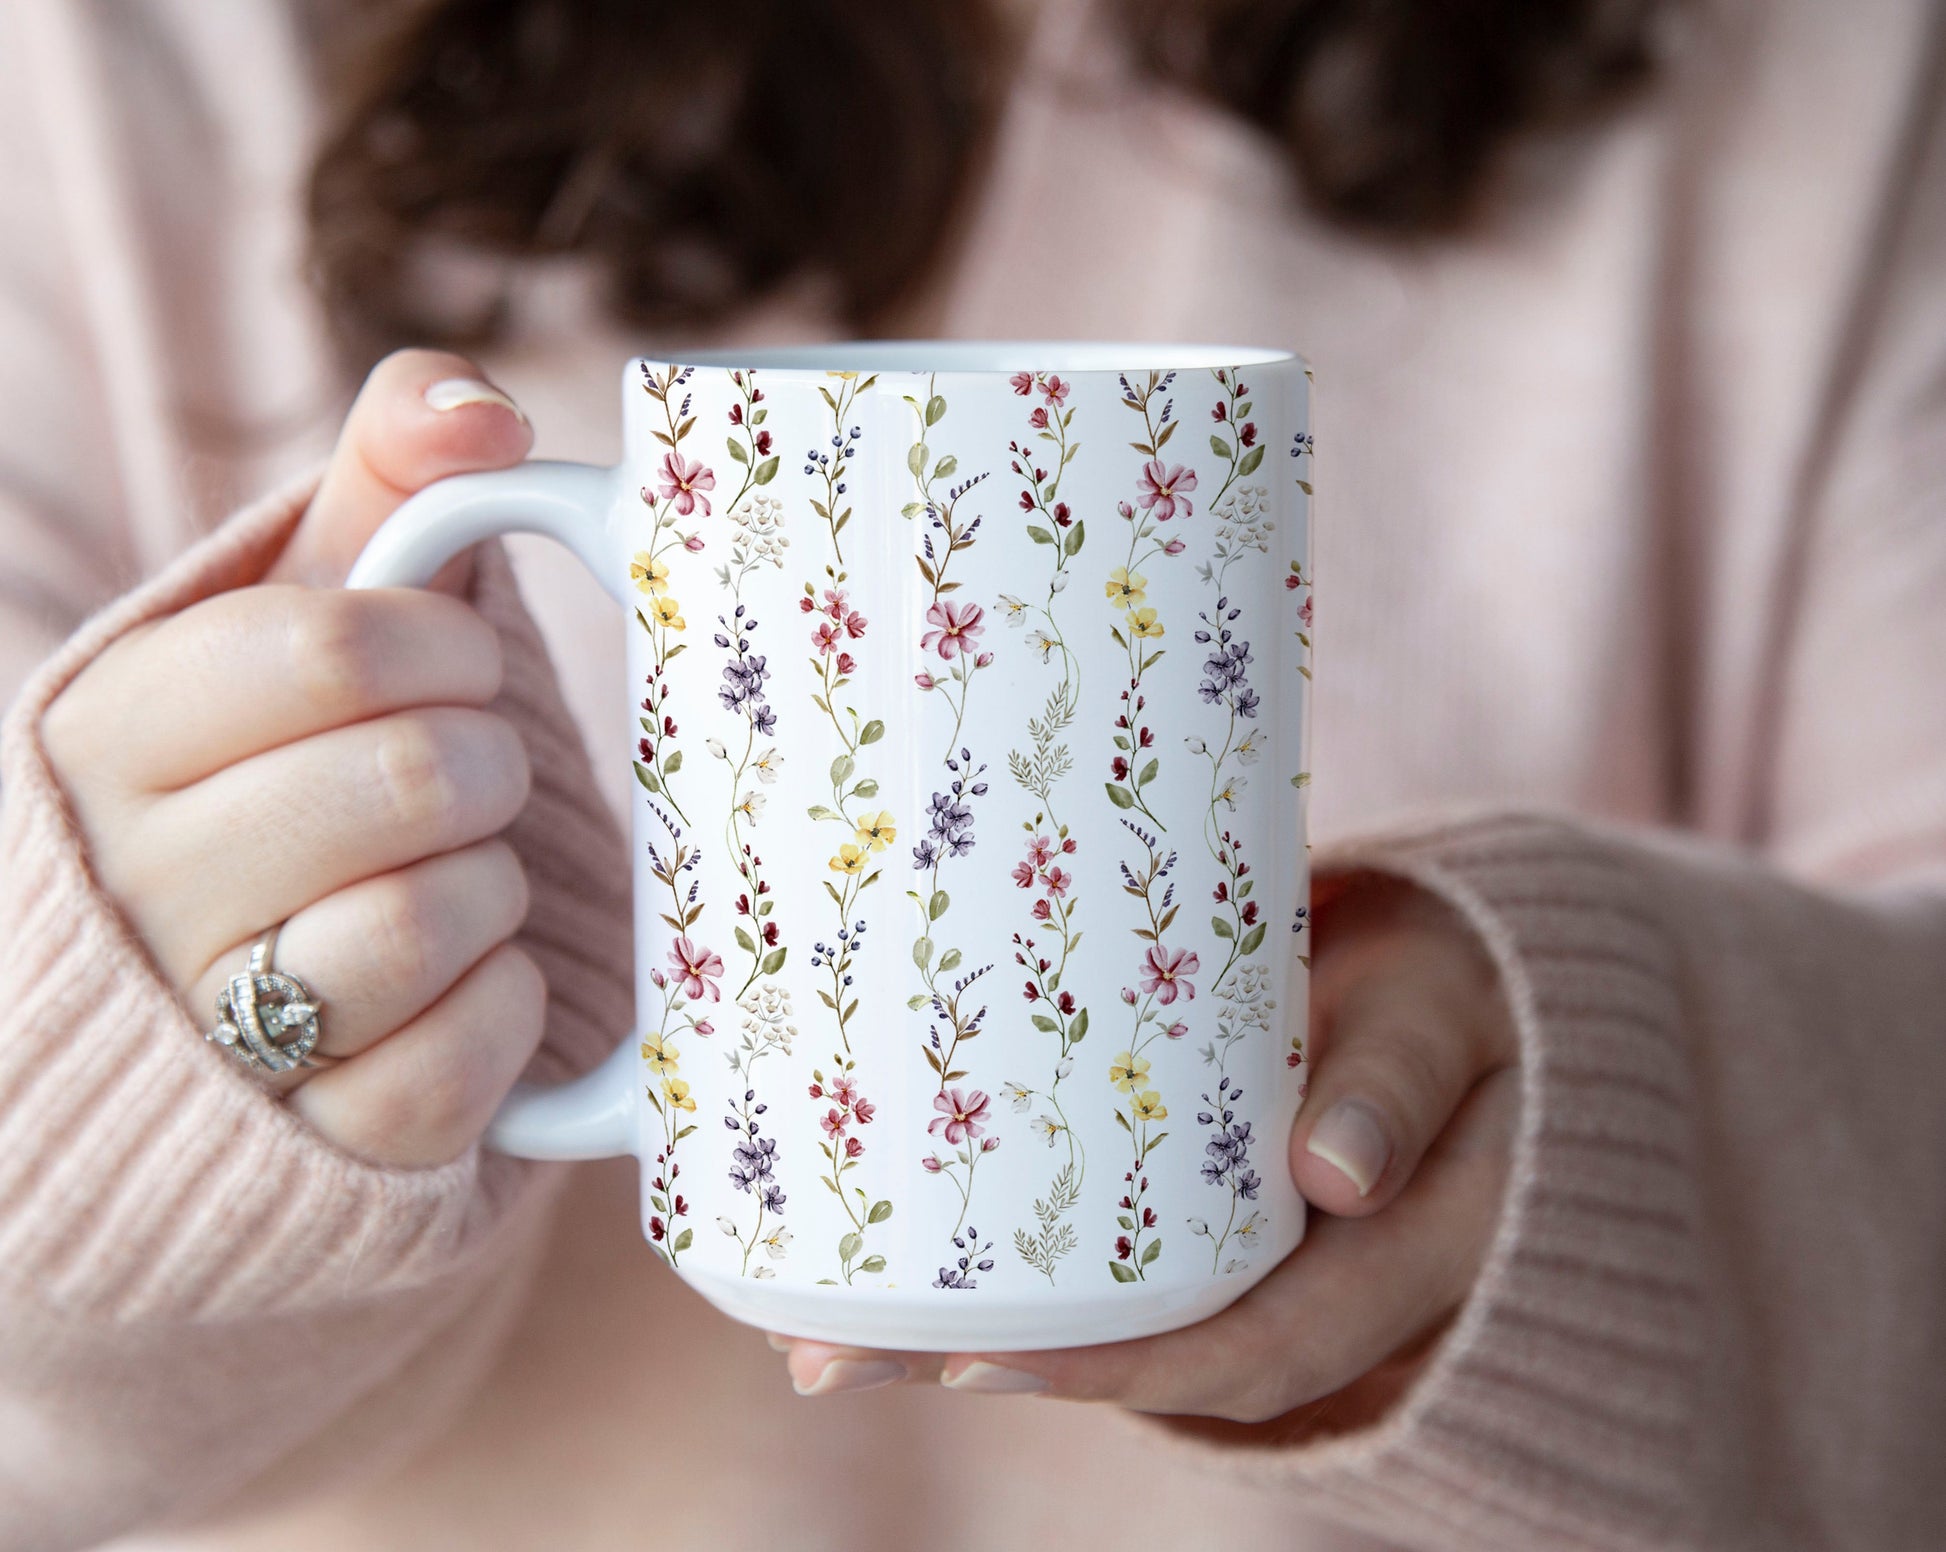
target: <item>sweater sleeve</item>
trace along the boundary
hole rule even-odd
[[[399,1447],[464,1394],[514,1315],[561,1170],[475,1151],[445,1167],[414,1172],[369,1166],[335,1151],[230,1066],[164,982],[90,875],[84,849],[36,735],[43,708],[103,646],[137,624],[260,576],[307,500],[309,488],[286,491],[241,514],[150,582],[91,619],[26,683],[0,730],[0,1404],[0,1547],[79,1547],[137,1525],[190,1518],[242,1492],[273,1493],[280,1463],[295,1460],[292,1488],[315,1492],[320,1452],[307,1446],[409,1363],[429,1405],[359,1420],[365,1457]],[[548,977],[547,1035],[535,1075],[554,1078],[597,1061],[630,1024],[627,858],[502,554],[490,545],[479,553],[475,603],[501,634],[508,675],[497,708],[527,741],[535,774],[532,800],[507,834],[529,871],[533,908],[519,940]]]

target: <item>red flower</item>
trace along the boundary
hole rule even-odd
[[[855,1118],[860,1125],[869,1124],[875,1115],[876,1107],[874,1103],[861,1097],[854,1100],[852,1106],[852,1111]]]
[[[1227,419],[1227,408],[1225,403],[1219,401],[1211,410],[1213,421],[1221,423]]]
[[[1072,992],[1063,990],[1060,994],[1057,1005],[1061,1013],[1065,1015],[1072,1015],[1076,1010],[1077,1004]]]
[[[1259,913],[1259,902],[1251,900],[1244,903],[1242,914],[1242,921],[1245,926],[1253,925],[1257,920]]]
[[[1158,1220],[1154,1208],[1143,1208],[1142,1227],[1149,1228],[1156,1226]]]
[[[983,631],[983,608],[976,603],[957,604],[947,599],[937,599],[927,611],[926,620],[936,628],[922,635],[922,649],[935,650],[943,660],[950,661],[961,652],[970,652],[973,643]]]
[[[1024,861],[1017,864],[1013,872],[1012,876],[1018,887],[1025,888],[1032,887],[1036,879],[1035,868],[1028,862]]]
[[[823,655],[828,656],[836,651],[842,638],[840,626],[825,618],[819,622],[814,631],[812,645]]]
[[[850,1119],[848,1110],[834,1108],[827,1111],[820,1124],[827,1136],[838,1137],[843,1136]]]
[[[720,1000],[720,988],[714,983],[723,975],[724,965],[720,956],[707,948],[696,944],[686,934],[678,937],[669,952],[669,959],[684,994],[693,999],[704,998],[712,1002]]]
[[[823,1097],[824,1091],[821,1085],[815,1082],[809,1086],[809,1097],[815,1100]]]
[[[1047,410],[1043,407],[1036,407],[1029,416],[1030,425],[1037,429],[1045,429],[1049,424]]]
[[[1138,504],[1152,512],[1158,521],[1167,521],[1179,514],[1185,518],[1193,515],[1193,504],[1186,499],[1186,493],[1197,489],[1197,475],[1185,465],[1167,466],[1159,457],[1144,465],[1140,477],[1142,489]]]
[[[1012,375],[1009,382],[1016,394],[1020,396],[1026,396],[1030,394],[1034,386],[1033,376],[1027,371],[1019,371]]]
[[[836,665],[837,671],[840,675],[850,676],[855,670],[856,666],[855,660],[849,653],[839,652]]]
[[[1119,755],[1111,761],[1111,768],[1114,779],[1118,782],[1126,781],[1129,773],[1129,764],[1125,758]]]
[[[1042,898],[1036,900],[1033,905],[1031,914],[1035,920],[1044,923],[1050,921],[1052,916],[1052,906],[1048,899]]]
[[[863,1149],[862,1141],[855,1137],[845,1137],[844,1148],[847,1159],[854,1159],[862,1155]]]
[[[729,423],[734,426],[739,426],[743,424],[743,408],[740,403],[731,405],[728,414]]]
[[[1065,402],[1071,389],[1071,383],[1065,382],[1056,375],[1049,373],[1042,390],[1050,406],[1057,406]]]
[[[1071,526],[1073,521],[1070,509],[1065,502],[1057,502],[1053,509],[1053,515],[1057,524],[1064,528]]]
[[[1041,994],[1034,981],[1030,980],[1025,983],[1024,998],[1031,1003],[1040,999]]]
[[[850,638],[855,639],[861,638],[865,634],[868,623],[866,617],[857,611],[851,611],[846,614],[844,621],[845,630]]]
[[[989,1108],[989,1096],[976,1089],[968,1093],[955,1086],[944,1090],[935,1096],[934,1108],[941,1113],[929,1123],[929,1132],[942,1135],[949,1144],[956,1145],[970,1138],[978,1138],[984,1130],[983,1122]]]
[[[1063,840],[1060,849],[1063,854],[1073,854],[1077,849],[1077,843],[1074,838],[1068,837]]]
[[[1254,422],[1246,422],[1241,429],[1239,435],[1239,445],[1245,449],[1255,445],[1257,437],[1257,428]]]
[[[770,922],[764,926],[762,936],[766,947],[776,947],[780,934],[779,925],[775,922]]]
[[[1172,1004],[1180,995],[1192,1001],[1196,990],[1187,977],[1199,969],[1199,958],[1194,951],[1184,950],[1171,951],[1158,943],[1149,947],[1141,980],[1142,990],[1155,996],[1157,1001],[1165,1005]]]
[[[652,1240],[658,1242],[664,1239],[666,1234],[666,1227],[663,1220],[660,1216],[651,1215],[650,1224],[650,1231]]]
[[[755,440],[756,449],[759,455],[766,455],[770,453],[773,443],[771,431],[766,430],[759,430]]]
[[[1132,1254],[1133,1246],[1129,1237],[1125,1235],[1116,1237],[1115,1248],[1117,1259],[1127,1261]]]
[[[1023,490],[1019,497],[1019,504],[1022,512],[1030,512],[1034,510],[1035,502],[1030,492]]]
[[[700,509],[701,515],[708,516],[712,510],[709,501],[702,493],[713,489],[715,484],[713,472],[699,461],[689,461],[672,449],[665,454],[661,468],[661,497],[670,501],[679,515],[688,516]]]
[[[1074,878],[1057,866],[1048,870],[1046,877],[1046,887],[1050,896],[1057,899],[1063,899]]]

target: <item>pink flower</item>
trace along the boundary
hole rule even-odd
[[[929,690],[935,687],[937,681],[929,672],[921,671],[914,675],[915,684],[922,690]]]
[[[926,621],[937,628],[922,635],[922,649],[935,650],[943,660],[950,661],[962,652],[970,652],[973,643],[983,630],[983,608],[975,603],[958,604],[946,599],[939,599],[928,609]]]
[[[868,622],[861,612],[851,611],[845,617],[844,624],[847,634],[854,639],[860,638],[865,634]]]
[[[1120,516],[1128,520],[1132,520],[1134,516],[1134,508],[1127,500],[1118,503],[1117,510]]]
[[[981,1152],[990,1152],[996,1149],[1000,1144],[1000,1139],[995,1136],[987,1136],[981,1142]]]
[[[1034,901],[1031,913],[1035,920],[1044,923],[1050,921],[1052,916],[1052,908],[1048,899],[1041,898]]]
[[[1072,876],[1058,867],[1049,869],[1046,878],[1046,887],[1050,896],[1056,899],[1064,898],[1073,881]]]
[[[944,1166],[941,1160],[935,1155],[928,1154],[921,1162],[923,1167],[927,1172],[936,1174],[941,1172]]]
[[[1035,384],[1032,375],[1026,371],[1019,371],[1012,375],[1009,382],[1016,394],[1020,396],[1026,396],[1030,394]]]
[[[842,1107],[849,1107],[852,1103],[856,1093],[855,1081],[849,1077],[839,1077],[832,1082],[829,1092],[832,1098]]]
[[[975,658],[975,666],[982,669],[991,665],[994,660],[994,654],[990,652],[982,652]]]
[[[1055,855],[1054,843],[1048,838],[1043,836],[1035,836],[1029,844],[1028,853],[1030,859],[1036,868],[1043,866]]]
[[[842,639],[840,626],[825,618],[819,622],[813,633],[813,645],[821,654],[828,656],[836,651]]]
[[[1188,1025],[1180,1020],[1168,1025],[1164,1032],[1167,1038],[1174,1040],[1178,1040],[1184,1037],[1188,1032]]]
[[[1028,862],[1024,861],[1017,864],[1011,875],[1019,888],[1031,888],[1036,880],[1035,868]]]
[[[715,485],[713,472],[699,461],[687,461],[679,452],[672,449],[665,454],[661,469],[661,496],[671,502],[679,515],[687,516],[699,510],[707,517],[711,511],[710,501],[702,493],[713,489]]]
[[[842,622],[846,613],[846,592],[842,589],[827,589],[824,594],[825,602],[823,611],[835,621]]]
[[[1313,598],[1307,596],[1299,610],[1299,621],[1307,627],[1311,626],[1313,619]]]
[[[820,1123],[827,1136],[842,1136],[850,1118],[848,1112],[842,1109],[830,1109]]]
[[[1194,471],[1186,466],[1166,466],[1160,458],[1154,458],[1142,468],[1140,477],[1142,488],[1139,503],[1144,509],[1152,511],[1158,521],[1167,521],[1179,514],[1186,518],[1193,515],[1193,504],[1186,499],[1186,493],[1197,489],[1197,477]]]
[[[1043,386],[1043,391],[1050,406],[1057,406],[1064,403],[1071,389],[1071,383],[1064,381],[1054,374],[1049,374]]]
[[[1047,411],[1044,407],[1037,407],[1030,413],[1029,422],[1035,429],[1046,429],[1049,423]]]
[[[856,665],[855,659],[848,653],[840,652],[837,659],[836,669],[840,675],[849,676],[855,671]]]
[[[864,1148],[861,1140],[855,1137],[847,1136],[844,1145],[845,1154],[847,1159],[855,1159],[862,1155]]]
[[[1180,994],[1188,1000],[1193,1000],[1196,990],[1187,977],[1199,969],[1199,959],[1195,951],[1183,950],[1170,951],[1158,943],[1149,947],[1141,980],[1142,990],[1155,996],[1157,1001],[1165,1005],[1172,1004]]]
[[[706,1037],[713,1035],[714,1029],[713,1023],[708,1020],[699,1020],[694,1025],[694,1030],[699,1036]]]
[[[724,973],[724,962],[718,954],[693,942],[686,934],[675,940],[668,957],[682,992],[691,999],[706,998],[711,1002],[720,1000],[720,988],[714,983]]]
[[[990,1097],[976,1089],[969,1094],[954,1086],[935,1095],[934,1108],[941,1113],[929,1124],[929,1132],[943,1135],[948,1144],[957,1145],[970,1137],[978,1138],[984,1130],[982,1123],[987,1113]]]
[[[1186,542],[1178,538],[1171,538],[1164,547],[1164,553],[1171,556],[1181,554],[1186,548]]]
[[[876,1107],[874,1103],[861,1097],[854,1100],[852,1107],[852,1111],[855,1118],[860,1125],[869,1124],[875,1115]]]

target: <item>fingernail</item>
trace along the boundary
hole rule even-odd
[[[1337,1168],[1351,1180],[1361,1198],[1369,1194],[1384,1171],[1391,1154],[1391,1144],[1379,1113],[1369,1103],[1349,1098],[1334,1105],[1316,1125],[1307,1143],[1307,1151]]]
[[[812,1397],[880,1388],[903,1379],[907,1371],[902,1363],[889,1360],[864,1360],[834,1359],[827,1364],[809,1386],[793,1381],[793,1387],[800,1396]]]
[[[782,1336],[777,1333],[766,1333],[766,1340],[768,1345],[774,1352],[783,1353],[789,1352],[793,1344],[790,1338]]]
[[[427,405],[436,411],[447,411],[474,404],[494,404],[509,410],[524,423],[527,418],[514,401],[498,389],[479,379],[456,378],[437,381],[426,388],[423,397]]]
[[[941,1384],[957,1391],[993,1394],[1009,1393],[1028,1394],[1048,1390],[1048,1382],[1041,1377],[1022,1371],[983,1361],[975,1361],[950,1378],[942,1374]]]

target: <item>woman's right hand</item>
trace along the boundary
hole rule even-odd
[[[273,963],[304,980],[322,1003],[320,1053],[340,1061],[281,1079],[292,1107],[329,1140],[353,1154],[399,1167],[452,1160],[473,1143],[539,1042],[546,992],[538,969],[511,941],[527,910],[526,877],[510,846],[496,838],[527,801],[528,760],[513,727],[487,709],[502,680],[497,633],[461,598],[468,563],[458,560],[433,590],[344,591],[342,581],[371,532],[412,492],[445,475],[518,463],[532,443],[526,420],[461,357],[418,351],[394,354],[375,368],[351,410],[318,493],[264,584],[218,595],[118,638],[53,701],[42,722],[43,743],[80,824],[93,870],[200,1025],[214,1026],[216,996],[263,932],[282,923]]]

